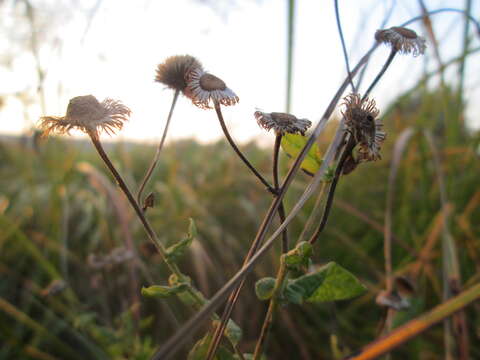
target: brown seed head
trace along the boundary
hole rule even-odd
[[[211,103],[215,104],[217,103],[226,106],[235,105],[239,100],[238,96],[229,88],[228,88],[223,80],[209,73],[204,72],[202,69],[198,68],[193,70],[188,74],[187,81],[187,86],[184,91],[184,95],[188,97],[192,100],[193,104],[201,108],[206,109],[212,108]]]
[[[162,63],[157,66],[155,81],[162,83],[173,89],[183,91],[187,85],[187,78],[190,72],[194,69],[203,69],[201,64],[195,57],[188,55],[178,55],[176,56],[172,56],[168,58]]]
[[[43,131],[43,135],[46,136],[52,132],[61,134],[68,133],[72,129],[76,128],[94,137],[98,137],[100,131],[104,131],[110,135],[123,127],[123,123],[128,120],[131,112],[129,108],[124,105],[120,102],[108,98],[100,103],[94,96],[90,95],[74,97],[70,100],[67,108],[66,115],[62,117],[50,116],[41,117],[40,122],[40,127]]]
[[[258,125],[268,131],[273,128],[277,135],[283,135],[286,133],[296,134],[297,133],[304,135],[307,130],[312,124],[309,120],[305,119],[297,119],[293,114],[274,112],[270,113],[266,113],[259,111],[255,111],[254,115],[257,121]]]
[[[358,153],[359,157],[358,161],[370,161],[380,159],[380,148],[385,138],[385,133],[381,130],[383,125],[377,118],[379,111],[376,107],[375,101],[366,99],[363,101],[358,93],[353,93],[345,97],[343,105],[347,106],[342,114],[345,118],[345,123],[349,132],[351,133],[359,147]]]
[[[393,27],[389,29],[377,30],[375,34],[375,38],[377,42],[383,43],[389,45],[395,50],[401,53],[407,54],[411,53],[415,56],[422,55],[425,51],[426,47],[424,38],[417,35],[416,32],[410,29],[402,27]]]

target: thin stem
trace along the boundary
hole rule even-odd
[[[134,209],[150,239],[154,244],[161,256],[172,273],[175,274],[180,281],[185,278],[179,269],[178,266],[167,257],[165,248],[158,238],[132,194],[123,179],[110,160],[96,134],[89,134],[93,144],[102,159],[114,177],[123,192]],[[207,302],[199,292],[192,285],[187,283],[187,290],[188,292],[196,302],[197,310],[204,306]],[[218,315],[213,314],[213,319],[218,319]]]
[[[220,104],[217,102],[215,102],[215,110],[221,126],[225,136],[235,152],[260,181],[263,183],[272,194],[276,194],[275,190],[272,187],[256,169],[247,159],[239,149],[230,135],[225,123],[221,110]]]
[[[142,204],[142,194],[155,168],[158,161],[166,138],[173,113],[179,94],[179,90],[176,90],[174,94],[172,102],[164,130],[163,131],[162,137],[156,151],[156,153],[149,168],[146,173],[140,185],[137,196],[137,200],[138,204]]]
[[[392,62],[394,58],[397,53],[397,49],[392,48],[391,52],[381,70],[376,77],[362,97],[362,101],[364,101],[368,96],[371,91],[382,77]]]
[[[148,222],[138,204],[134,198],[128,187],[125,183],[123,179],[114,166],[105,152],[101,143],[98,138],[95,134],[89,134],[93,144],[102,159],[114,177],[118,184],[121,189],[126,196],[145,229],[149,238],[154,244],[161,256],[163,260],[165,260],[170,269],[174,273],[176,273],[176,269],[170,266],[166,256],[166,251],[163,245],[157,237],[155,233]]]
[[[294,39],[294,35],[295,9],[295,0],[288,0],[288,23],[287,46],[287,75],[286,104],[286,112],[290,114],[291,104],[292,83],[293,63],[293,55]]]
[[[230,292],[229,299],[222,315],[221,326],[217,327],[212,341],[216,340],[217,334],[222,334],[240,291],[243,286],[246,277],[252,270],[254,266],[273,245],[277,237],[300,210],[320,181],[315,182],[306,192],[295,206],[284,222],[268,239],[262,247],[258,249],[265,237],[280,203],[298,171],[303,160],[310,149],[324,129],[336,106],[349,83],[347,78],[340,86],[331,100],[318,124],[295,160],[284,180],[280,189],[280,193],[274,199],[261,225],[246,257],[242,267],[210,300],[206,305],[189,320],[157,351],[152,360],[169,360],[187,340],[187,335],[198,329],[209,316],[213,312],[221,305]],[[315,176],[313,181],[323,176],[327,165],[332,160],[334,149],[330,149],[326,154],[324,162]],[[369,58],[379,44],[375,44],[361,59],[352,71],[352,77],[356,74]]]
[[[280,192],[271,205],[257,233],[256,237],[253,241],[243,263],[243,267],[249,266],[251,262],[250,259],[255,258],[255,254],[260,246],[273,219],[275,212],[278,211],[281,201],[299,168],[301,163],[309,150],[318,137],[334,110],[343,93],[347,87],[349,83],[347,78],[337,91],[324,113],[320,121],[300,152],[285,179],[280,189]],[[210,356],[215,353],[227,324],[229,318],[237,301],[242,288],[245,282],[245,276],[238,280],[238,285],[231,293],[228,299],[221,318],[221,325],[216,329],[210,344],[209,352]],[[352,72],[353,77],[368,59],[373,51],[377,48],[378,44],[375,44],[361,59]],[[158,352],[155,359],[160,359],[162,352]],[[324,165],[328,163],[327,159],[328,153],[324,161]],[[170,351],[166,343],[165,352]],[[287,227],[286,220],[283,228]],[[239,272],[247,271],[242,268]],[[319,171],[325,168],[323,165]],[[338,151],[336,148],[331,151]],[[175,341],[172,337],[172,343]],[[273,241],[273,235],[271,239]],[[267,250],[265,245],[265,251]]]
[[[273,316],[278,304],[278,299],[284,284],[284,281],[286,277],[288,272],[286,268],[285,259],[284,255],[281,255],[280,265],[277,276],[271,299],[270,300],[268,309],[262,326],[261,333],[257,341],[253,357],[253,360],[259,360],[263,352],[263,348],[269,333],[271,327],[273,322]]]
[[[341,23],[338,4],[338,0],[334,0],[335,10],[335,14],[338,31],[340,37],[345,63],[346,68],[351,88],[353,93],[356,93],[356,89],[352,78],[350,69],[348,53],[346,48],[344,36]]]
[[[283,135],[280,133],[278,133],[275,139],[273,155],[273,184],[277,193],[279,190],[278,167],[279,159],[279,151]],[[286,227],[282,234],[282,253],[286,253],[288,251],[289,245],[288,232]],[[285,209],[282,201],[279,206],[278,211],[280,222],[283,223],[286,217],[285,214]]]
[[[324,229],[328,220],[330,212],[333,202],[335,191],[344,166],[345,162],[355,146],[355,142],[353,138],[354,137],[350,137],[346,146],[338,163],[333,180],[328,193],[324,211],[323,215],[318,228],[316,232],[312,236],[309,241],[312,245],[318,240],[321,233]]]

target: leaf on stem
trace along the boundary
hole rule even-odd
[[[270,277],[266,277],[257,281],[255,285],[255,292],[259,300],[267,300],[271,298],[273,294],[273,291],[275,286],[275,282],[276,282],[275,278]]]
[[[174,286],[168,286],[154,285],[147,287],[142,287],[141,292],[142,296],[151,297],[166,298],[180,293],[185,291],[189,286],[185,283],[181,283]]]
[[[353,274],[334,262],[330,262],[312,273],[307,274],[289,282],[285,290],[285,297],[290,301],[298,304],[300,295],[303,301],[313,303],[326,302],[350,299],[359,295],[366,291],[365,287]]]
[[[286,133],[282,138],[281,144],[282,148],[288,156],[292,158],[296,158],[305,145],[309,137],[297,134],[290,134]],[[301,169],[309,175],[313,176],[320,167],[323,161],[320,154],[320,151],[317,144],[314,143],[307,154],[301,165]]]
[[[206,359],[209,347],[212,337],[210,333],[207,333],[204,337],[197,342],[191,350],[188,355],[188,360],[202,360]],[[223,346],[219,346],[216,354],[213,360],[234,360],[236,359],[232,353]]]
[[[190,246],[197,234],[196,226],[194,220],[190,218],[189,229],[187,236],[178,242],[174,244],[166,249],[166,255],[170,260],[174,261],[180,258]]]

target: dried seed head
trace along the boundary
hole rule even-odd
[[[376,303],[383,307],[388,307],[397,310],[397,311],[406,309],[410,307],[410,303],[408,299],[402,298],[398,293],[394,291],[390,292],[386,291],[381,291],[376,298]]]
[[[402,27],[393,27],[389,29],[377,30],[375,34],[375,38],[377,42],[384,43],[390,46],[397,51],[401,53],[407,54],[412,53],[413,56],[424,54],[426,47],[424,38],[417,35],[415,31]]]
[[[276,134],[279,135],[279,134],[283,135],[286,133],[296,134],[297,133],[304,135],[308,128],[312,125],[311,121],[304,119],[298,119],[293,115],[286,113],[273,112],[271,113],[266,113],[259,111],[255,111],[254,115],[257,121],[258,125],[268,131],[273,128]]]
[[[379,112],[373,99],[369,101],[368,98],[362,101],[360,95],[355,92],[345,97],[343,105],[347,107],[342,113],[345,118],[347,129],[352,135],[359,146],[358,153],[358,161],[374,161],[380,159],[380,148],[386,137],[385,132],[381,131],[383,125],[377,118]]]
[[[168,58],[162,63],[157,66],[155,81],[162,83],[173,89],[183,91],[187,85],[187,79],[189,72],[195,69],[202,69],[201,63],[195,58],[189,55],[178,55],[176,56],[172,56]]]
[[[124,105],[120,102],[108,98],[100,103],[94,96],[90,95],[73,97],[69,102],[67,109],[66,115],[62,117],[46,116],[40,118],[40,127],[45,137],[52,132],[62,134],[68,133],[72,129],[78,129],[94,137],[98,137],[100,131],[104,131],[110,135],[123,127],[123,123],[129,118],[131,112],[129,108]]]
[[[238,96],[230,89],[226,85],[224,81],[213,75],[205,72],[200,68],[196,68],[189,72],[187,79],[187,85],[183,93],[192,100],[193,104],[201,108],[206,109],[212,108],[211,102],[221,104],[225,106],[235,105],[239,100]]]

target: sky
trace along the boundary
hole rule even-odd
[[[155,142],[160,139],[173,95],[173,91],[154,81],[156,66],[171,55],[190,54],[199,59],[206,70],[220,77],[241,98],[238,105],[224,108],[225,119],[233,137],[240,142],[255,140],[261,142],[274,137],[258,127],[253,116],[254,110],[285,112],[286,84],[287,0],[234,0],[230,1],[198,0],[153,1],[149,0],[82,0],[31,0],[36,8],[35,27],[39,41],[38,51],[41,67],[45,72],[44,88],[45,100],[43,108],[36,92],[38,85],[35,59],[30,52],[20,51],[22,44],[31,40],[31,29],[18,14],[21,10],[13,6],[14,0],[5,0],[0,17],[5,20],[0,38],[0,58],[5,66],[0,65],[0,96],[4,98],[0,113],[0,133],[11,134],[27,131],[41,115],[64,115],[69,99],[75,96],[91,94],[101,100],[107,97],[120,100],[132,109],[131,119],[114,139]],[[335,20],[333,0],[296,0],[293,82],[291,114],[317,122],[336,90],[346,76],[345,66]],[[350,63],[355,64],[373,43],[373,36],[390,8],[391,1],[370,0],[354,1],[340,0],[339,5]],[[381,111],[397,96],[413,86],[426,69],[434,70],[436,63],[432,51],[424,57],[399,56],[373,93]],[[221,138],[222,133],[214,111],[198,109],[182,96],[177,103],[167,141],[193,137],[203,143]],[[461,15],[451,13],[434,16],[434,28],[441,43],[441,57],[445,61],[460,54],[463,26]],[[467,66],[466,93],[471,105],[468,112],[470,124],[480,126],[477,114],[480,83],[480,61],[478,55],[470,57]],[[387,27],[397,25],[419,14],[418,0],[398,0]],[[381,47],[372,58],[365,78],[364,87],[372,80],[389,54],[387,47]],[[463,1],[425,0],[429,10],[463,5]],[[424,29],[418,21],[410,27],[424,36]],[[474,1],[473,15],[478,19],[480,12],[479,1]],[[453,66],[446,78],[455,79],[457,69]],[[478,38],[470,46],[478,46]]]

